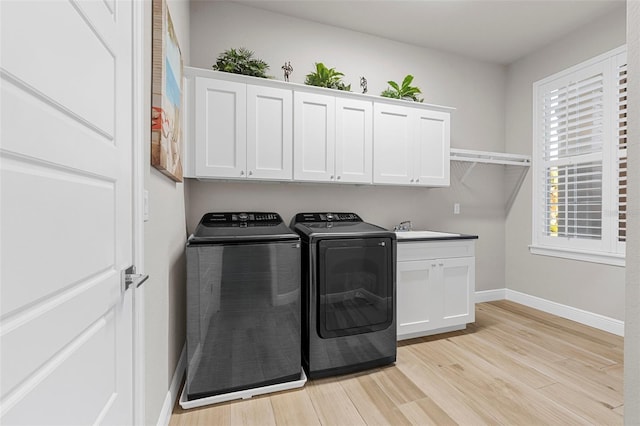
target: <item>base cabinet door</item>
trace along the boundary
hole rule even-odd
[[[432,310],[429,309],[431,288],[433,284],[433,272],[430,261],[406,261],[397,263],[397,321],[398,336],[422,332],[433,328]]]
[[[461,329],[475,320],[475,271],[474,242],[458,240],[454,242],[430,242],[402,243],[398,244],[398,258],[396,266],[397,302],[397,338],[401,340]],[[445,257],[448,253],[451,257]]]
[[[441,301],[440,305],[441,309],[438,318],[438,323],[443,327],[469,323],[475,321],[475,304],[473,299],[475,290],[475,258],[471,257],[463,257],[438,260],[441,290]]]

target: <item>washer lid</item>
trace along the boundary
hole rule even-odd
[[[189,239],[188,244],[200,244],[234,242],[253,242],[288,240],[299,240],[298,236],[285,225],[279,214],[271,212],[211,212],[203,216],[194,233]]]

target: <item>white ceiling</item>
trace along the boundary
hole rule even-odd
[[[252,7],[378,36],[415,45],[447,51],[490,62],[508,64],[597,18],[616,9],[625,7],[625,0],[415,0],[411,1],[391,0],[232,0]]]

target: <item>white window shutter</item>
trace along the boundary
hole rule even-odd
[[[626,235],[627,191],[627,84],[626,49],[621,47],[534,83],[534,154],[533,161],[534,187],[532,253],[564,257],[575,259],[623,265]]]
[[[623,243],[626,241],[626,223],[627,201],[627,67],[625,58],[620,58],[620,62],[617,66],[617,127],[618,131],[617,156],[618,200],[618,242]]]
[[[601,67],[596,66],[579,80],[567,79],[552,82],[544,87],[543,92],[542,117],[544,128],[541,139],[544,168],[544,218],[543,218],[545,237],[599,240],[602,235],[602,168],[604,132],[604,77]]]

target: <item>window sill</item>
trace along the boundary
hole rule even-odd
[[[623,267],[625,266],[625,256],[621,254],[605,253],[585,251],[553,247],[545,246],[541,246],[529,245],[530,254],[549,256],[587,262],[604,264],[609,265]]]

